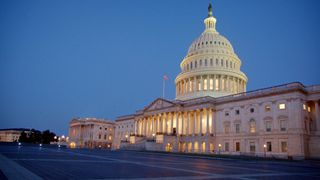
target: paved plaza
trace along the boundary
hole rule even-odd
[[[184,155],[156,153],[148,152],[122,151],[75,149],[29,146],[24,146],[20,147],[16,146],[0,145],[0,179],[98,179],[290,179],[320,179],[320,161],[274,161],[229,159],[225,158],[222,159]]]

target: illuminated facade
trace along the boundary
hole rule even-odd
[[[28,135],[29,135],[31,131],[30,129],[20,128],[14,128],[10,129],[0,129],[0,142],[18,142],[19,139],[22,132],[24,132]]]
[[[74,148],[111,148],[112,146],[113,139],[114,135],[115,124],[113,121],[103,120],[105,119],[87,118],[79,118],[77,119],[72,119],[70,123],[69,130],[69,147]]]
[[[119,117],[116,121],[116,142],[113,148],[153,150],[160,151],[195,153],[245,155],[289,158],[300,159],[311,157],[320,157],[320,115],[319,110],[320,86],[305,86],[298,82],[247,92],[246,91],[247,76],[240,71],[241,62],[235,53],[230,42],[216,31],[216,20],[212,15],[211,5],[210,4],[207,18],[204,21],[206,30],[191,45],[187,55],[183,60],[180,65],[182,71],[175,80],[176,88],[176,99],[172,101],[159,98],[143,109],[131,115]]]

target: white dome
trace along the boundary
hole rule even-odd
[[[218,97],[243,92],[246,90],[247,76],[240,71],[241,61],[235,53],[231,43],[223,36],[216,31],[216,19],[212,16],[211,5],[209,7],[208,16],[204,21],[206,27],[204,32],[190,45],[187,55],[183,60],[180,65],[182,71],[177,77],[175,81],[176,83],[176,99],[184,100],[206,96]]]

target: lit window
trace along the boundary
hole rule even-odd
[[[281,142],[281,152],[287,152],[287,142],[283,141],[285,142]]]
[[[201,84],[199,80],[198,83],[198,91],[201,91]]]
[[[193,86],[193,85],[192,81],[189,81],[189,91],[192,92]]]
[[[225,83],[225,81],[226,80],[222,79],[221,86],[221,90],[225,90],[225,85],[224,87]]]
[[[207,90],[207,79],[204,79],[204,90]]]
[[[267,132],[271,132],[271,124],[272,126],[271,121],[266,121],[266,130]]]
[[[214,79],[210,78],[210,90],[213,90],[213,80]]]
[[[110,134],[108,138],[111,142],[112,139],[112,136]]]
[[[269,112],[271,109],[270,105],[266,105],[265,108],[265,112]]]
[[[255,120],[251,119],[250,122],[250,133],[255,133],[256,131],[256,124]]]
[[[279,105],[279,109],[282,110],[286,108],[284,103],[280,104]]]
[[[306,106],[307,105],[303,104],[303,110],[306,110]]]
[[[311,112],[311,108],[312,107],[308,106],[308,112]]]
[[[219,89],[219,79],[215,79],[215,90],[218,91]]]

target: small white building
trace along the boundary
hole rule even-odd
[[[76,118],[71,120],[69,128],[69,147],[74,148],[104,148],[111,149],[114,135],[115,127],[115,123],[112,121],[102,119],[90,118]]]

